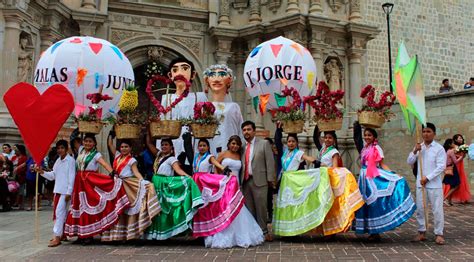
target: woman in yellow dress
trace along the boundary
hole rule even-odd
[[[313,135],[313,139],[319,151],[318,157],[321,167],[329,167],[328,170],[329,177],[334,196],[334,203],[326,216],[322,225],[322,231],[325,236],[340,233],[349,230],[355,217],[355,212],[364,205],[364,202],[354,175],[347,169],[343,167],[341,158],[337,146],[337,137],[335,131],[328,131],[324,132],[324,144],[321,146],[319,129],[316,125]]]

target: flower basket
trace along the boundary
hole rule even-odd
[[[342,118],[335,118],[333,119],[326,120],[320,119],[316,120],[318,126],[320,131],[336,131],[342,129]]]
[[[139,138],[140,134],[140,129],[141,129],[139,125],[129,124],[116,124],[114,128],[115,130],[117,139],[135,139]]]
[[[288,134],[289,133],[302,133],[303,131],[304,126],[305,122],[304,120],[286,120],[282,121],[283,125],[283,131]]]
[[[154,121],[150,122],[150,131],[152,138],[161,138],[165,137],[173,139],[179,138],[181,134],[181,129],[182,123],[178,120],[161,120],[159,121]]]
[[[192,132],[194,137],[199,139],[204,138],[212,138],[215,136],[218,125],[216,124],[202,124],[192,123],[191,126]]]
[[[84,133],[86,133],[99,134],[103,126],[103,125],[101,122],[97,121],[89,121],[79,120],[78,123],[79,132]]]
[[[373,128],[380,128],[385,122],[385,118],[383,114],[379,112],[369,111],[360,111],[358,114],[358,120],[361,125],[366,127]]]

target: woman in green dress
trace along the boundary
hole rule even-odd
[[[185,173],[181,168],[178,160],[174,155],[174,151],[173,144],[171,139],[161,139],[161,149],[160,153],[148,138],[147,143],[149,149],[156,157],[154,164],[154,175],[152,179],[162,211],[158,216],[154,217],[152,225],[147,230],[146,238],[150,240],[163,240],[175,236],[192,228],[192,219],[199,207],[203,205],[203,201],[198,187],[190,176]]]
[[[314,229],[322,224],[326,215],[332,206],[334,199],[327,168],[323,168],[300,170],[300,163],[307,161],[311,163],[315,163],[316,159],[305,154],[298,146],[298,139],[296,134],[288,134],[287,143],[287,147],[283,151],[282,146],[278,146],[280,151],[284,152],[281,160],[282,168],[282,172],[280,188],[275,205],[273,220],[273,231],[275,235],[284,236],[294,236],[302,234]],[[276,143],[281,144],[281,134],[278,140]],[[278,131],[281,127],[278,122],[277,127]]]

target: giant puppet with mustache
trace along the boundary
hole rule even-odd
[[[178,57],[170,62],[168,69],[168,76],[173,82],[176,88],[176,90],[174,94],[163,95],[161,103],[164,107],[166,107],[180,96],[186,91],[186,82],[176,79],[177,76],[182,76],[191,83],[196,76],[196,71],[193,63],[185,58],[183,57]],[[192,173],[192,168],[191,166],[193,158],[192,154],[193,150],[191,137],[189,129],[187,126],[182,126],[181,137],[173,140],[174,151],[176,156],[182,165],[184,171],[191,175]],[[193,116],[194,112],[193,110],[195,103],[202,102],[207,102],[207,96],[202,92],[193,93],[189,92],[189,94],[173,108],[173,110],[165,115],[165,119],[171,119],[175,120],[182,119],[187,119]],[[157,141],[156,146],[160,147],[160,141]],[[189,146],[186,151],[185,150],[185,146]]]

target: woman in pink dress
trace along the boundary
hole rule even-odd
[[[205,246],[212,248],[230,248],[235,246],[246,247],[257,245],[263,242],[263,233],[253,217],[244,204],[244,199],[237,178],[241,168],[240,155],[241,141],[238,136],[231,136],[227,146],[228,150],[220,154],[217,160],[209,153],[209,142],[205,139],[201,139],[198,144],[199,152],[195,157],[193,163],[194,176],[193,177],[201,191],[205,204],[194,217],[193,231],[193,235],[197,237],[205,237]],[[213,166],[223,171],[224,175],[211,173]]]

